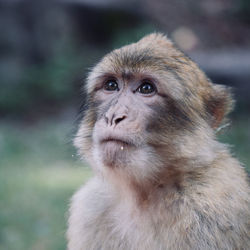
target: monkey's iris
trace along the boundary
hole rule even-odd
[[[110,80],[106,82],[104,86],[104,89],[108,91],[118,91],[119,90],[118,85],[118,83],[114,80]]]
[[[142,94],[150,94],[154,92],[155,90],[155,86],[153,84],[146,82],[142,84],[141,84],[138,89],[137,91]]]

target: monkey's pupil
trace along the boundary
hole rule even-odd
[[[110,91],[120,90],[118,89],[118,85],[117,82],[112,80],[113,81],[109,81],[105,84],[104,89]]]
[[[143,84],[139,87],[138,91],[143,94],[149,94],[155,91],[155,87],[151,84],[149,83],[145,83]]]

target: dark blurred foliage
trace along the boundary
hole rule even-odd
[[[195,52],[202,50],[209,53],[213,50],[228,48],[229,53],[233,49],[244,51],[246,63],[242,62],[241,57],[242,53],[234,53],[230,58],[238,58],[238,68],[247,68],[250,57],[246,56],[250,49],[250,0],[221,0],[201,1],[189,0],[167,1],[163,0],[127,1],[120,0],[114,1],[62,0],[53,1],[45,0],[0,0],[0,117],[16,116],[25,119],[35,119],[43,115],[54,115],[70,106],[76,106],[80,100],[79,90],[88,70],[99,58],[112,49],[136,40],[148,33],[156,30],[166,32],[174,39],[178,46],[197,60],[207,72],[212,79],[223,84],[228,84],[240,89],[237,93],[237,98],[242,96],[242,106],[249,107],[247,90],[249,90],[248,82],[249,70],[239,74],[233,63],[227,68],[220,65],[215,70],[207,64],[207,60]],[[237,72],[232,74],[234,68]]]

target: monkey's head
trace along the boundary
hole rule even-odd
[[[178,162],[193,162],[197,166],[213,161],[216,156],[216,152],[214,133],[232,106],[232,99],[228,89],[222,86],[213,84],[209,80],[196,64],[175,47],[171,41],[161,34],[152,34],[143,38],[138,42],[113,51],[105,56],[94,68],[90,73],[85,88],[87,95],[87,103],[85,113],[75,140],[75,144],[81,156],[85,156],[100,172],[121,172],[126,176],[132,177],[138,180],[157,177],[169,169],[178,168]],[[186,170],[182,163],[181,170]],[[199,159],[203,160],[199,164]]]

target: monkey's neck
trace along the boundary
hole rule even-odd
[[[162,172],[159,177],[152,180],[137,181],[132,178],[128,178],[126,179],[121,177],[115,178],[114,183],[110,184],[114,187],[114,189],[121,202],[128,202],[138,207],[147,209],[152,206],[157,206],[157,204],[162,204],[162,200],[164,199],[167,206],[171,207],[171,203],[177,205],[178,201],[182,199],[184,194],[187,193],[188,189],[193,187],[200,182],[201,178],[205,177],[204,171],[205,172],[204,168],[198,168],[193,171],[185,172],[177,169],[173,168],[166,168],[166,171]]]
[[[152,180],[144,180],[140,182],[132,178],[128,178],[120,177],[113,178],[111,185],[114,187],[114,191],[122,202],[128,202],[132,203],[137,206],[142,207],[142,206],[146,208],[150,206],[150,205],[154,205],[160,203],[157,201],[164,199],[169,201],[179,199],[179,198],[184,190],[184,176],[181,171],[173,170],[169,170],[163,173],[159,177]]]

